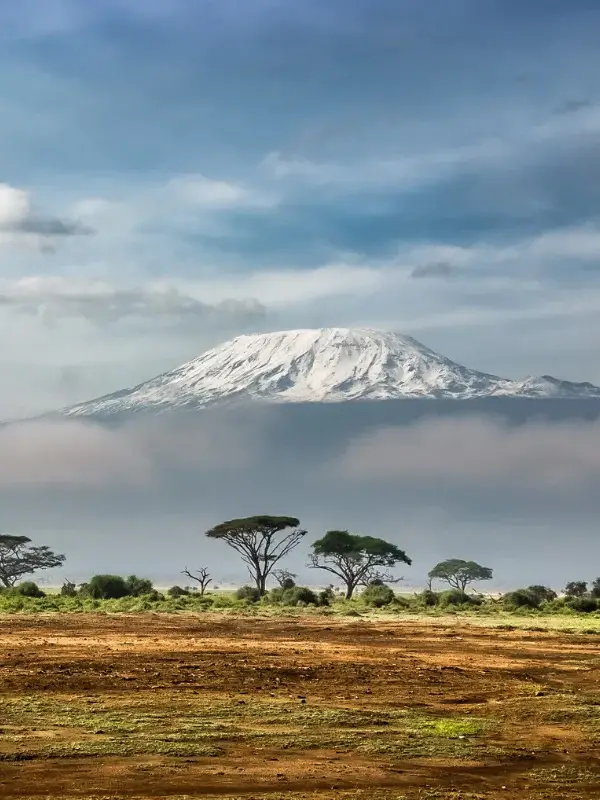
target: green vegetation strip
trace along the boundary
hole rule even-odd
[[[334,749],[340,751],[403,757],[445,756],[459,758],[490,752],[481,737],[490,724],[472,717],[437,716],[406,711],[374,711],[313,706],[299,702],[219,701],[208,704],[195,695],[156,699],[155,695],[122,703],[80,698],[63,700],[38,695],[3,700],[0,706],[0,759],[5,761],[33,758],[127,755],[220,756],[231,746],[250,746],[255,750],[299,751],[314,749]]]

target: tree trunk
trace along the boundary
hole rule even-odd
[[[345,598],[346,600],[350,600],[352,598],[355,587],[354,585],[350,584],[346,584],[346,593]]]
[[[259,591],[261,598],[266,594],[266,575],[261,573],[257,573],[257,587]]]

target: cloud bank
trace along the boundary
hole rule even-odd
[[[1,489],[20,488],[51,488],[72,491],[80,487],[107,490],[126,487],[150,492],[161,491],[172,479],[174,473],[186,470],[190,472],[234,470],[249,466],[252,454],[252,432],[244,431],[243,420],[227,418],[227,425],[216,415],[211,415],[210,421],[194,424],[161,420],[132,422],[116,428],[78,420],[51,421],[43,420],[10,424],[0,428],[0,485]]]
[[[600,479],[600,423],[568,422],[559,423],[531,422],[524,426],[515,427],[483,417],[466,417],[457,419],[429,419],[405,428],[383,428],[354,439],[335,463],[335,469],[341,478],[363,485],[418,487],[429,484],[438,488],[493,492],[501,491],[546,493],[552,495],[558,492],[570,499],[591,492]]]
[[[416,561],[408,580],[418,583],[431,564],[443,557],[471,557],[498,567],[499,585],[513,586],[520,582],[563,582],[577,573],[587,576],[589,565],[600,555],[595,529],[600,506],[597,490],[600,474],[600,422],[533,420],[517,426],[482,415],[430,418],[391,427],[350,417],[333,425],[317,414],[264,408],[234,414],[226,411],[126,421],[108,426],[81,420],[42,420],[0,428],[0,492],[6,529],[20,531],[68,552],[70,574],[86,575],[101,568],[114,571],[144,571],[159,578],[176,573],[183,561],[209,563],[223,581],[225,575],[243,577],[243,570],[220,548],[203,540],[202,531],[223,519],[259,513],[288,513],[299,517],[313,538],[330,528],[347,528],[388,538],[404,547]],[[298,552],[290,565],[305,575],[306,554]]]

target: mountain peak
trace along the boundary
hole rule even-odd
[[[356,400],[371,401],[410,398],[448,398],[461,399],[490,396],[572,396],[600,397],[600,390],[588,384],[572,384],[547,376],[516,382],[466,368],[433,351],[410,336],[377,329],[332,327],[313,329],[297,329],[239,336],[207,352],[178,368],[128,390],[121,391],[69,409],[64,413],[71,415],[111,414],[138,411],[165,411],[178,408],[200,408],[228,402],[257,401],[276,403],[326,403]]]

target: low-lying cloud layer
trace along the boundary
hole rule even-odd
[[[47,486],[145,487],[154,494],[175,470],[201,474],[225,469],[237,481],[268,482],[285,470],[285,482],[326,485],[333,490],[341,484],[366,489],[395,487],[404,492],[417,488],[435,494],[438,488],[490,488],[497,492],[510,490],[561,493],[568,499],[593,490],[600,480],[600,422],[531,422],[517,426],[483,416],[427,417],[411,424],[339,430],[331,437],[319,437],[319,427],[279,430],[290,421],[277,408],[267,407],[244,412],[208,411],[175,417],[166,415],[108,425],[77,418],[13,423],[0,428],[0,487]]]
[[[361,484],[418,486],[431,481],[437,486],[483,488],[497,492],[509,488],[530,491],[562,492],[568,495],[592,490],[600,481],[600,423],[530,423],[522,427],[510,427],[500,422],[467,417],[460,419],[429,419],[405,428],[382,428],[353,440],[343,454],[335,461],[336,469],[343,478]]]
[[[126,487],[150,492],[161,491],[170,480],[174,472],[232,471],[252,465],[252,433],[245,430],[242,422],[228,419],[226,425],[219,416],[211,415],[210,422],[196,424],[172,422],[162,419],[132,422],[116,428],[78,420],[53,421],[45,420],[9,424],[0,429],[0,489],[21,488],[47,488],[74,490],[81,487],[107,491]]]
[[[404,546],[416,561],[408,579],[418,582],[433,562],[443,557],[471,557],[500,568],[499,585],[514,585],[520,581],[562,581],[580,572],[586,576],[589,563],[598,556],[595,529],[600,503],[596,489],[600,478],[600,422],[569,421],[556,423],[536,421],[517,426],[475,415],[452,418],[429,417],[410,424],[381,427],[349,420],[335,430],[320,416],[288,409],[260,408],[239,412],[208,412],[178,417],[155,417],[109,425],[80,420],[43,420],[0,427],[0,493],[6,529],[25,533],[67,552],[70,574],[84,575],[96,569],[143,571],[158,577],[175,574],[184,560],[210,564],[219,576],[244,576],[239,564],[227,558],[226,548],[205,542],[201,532],[219,520],[256,513],[288,513],[298,516],[314,536],[329,528],[345,528],[384,536]],[[307,554],[298,552],[290,565],[302,572]]]

